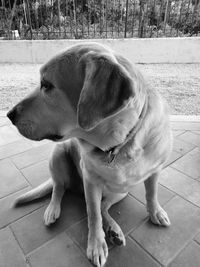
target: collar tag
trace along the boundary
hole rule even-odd
[[[108,162],[110,165],[113,161],[114,162],[116,155],[116,153],[115,155],[111,149],[108,154]]]

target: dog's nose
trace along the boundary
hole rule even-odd
[[[7,117],[10,119],[13,124],[15,124],[17,115],[17,112],[15,108],[14,108],[7,113]]]

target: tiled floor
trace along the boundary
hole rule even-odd
[[[49,197],[17,208],[11,207],[15,197],[38,185],[50,177],[47,160],[54,144],[46,141],[38,143],[27,140],[20,136],[15,129],[9,123],[2,112],[0,112],[0,267],[21,267],[28,266],[33,267],[92,266],[86,258],[87,226],[87,220],[84,200],[81,196],[66,194],[62,203],[62,215],[56,224],[48,228],[43,225],[43,214],[49,200]],[[196,267],[200,266],[200,120],[190,122],[180,117],[171,122],[175,139],[173,151],[167,164],[161,175],[159,189],[159,200],[168,213],[172,224],[170,228],[157,227],[149,222],[145,207],[144,188],[143,184],[134,187],[126,199],[111,208],[111,213],[115,220],[119,223],[127,238],[127,247],[111,247],[106,267],[150,267],[165,266]]]

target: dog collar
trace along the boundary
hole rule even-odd
[[[115,161],[117,154],[119,154],[120,150],[132,139],[140,128],[144,119],[147,110],[148,102],[147,104],[147,99],[145,98],[143,107],[141,112],[138,118],[138,121],[135,126],[131,129],[126,138],[124,142],[116,146],[109,149],[110,150],[105,151],[107,154],[107,163],[109,164],[113,164]]]

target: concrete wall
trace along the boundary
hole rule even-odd
[[[192,38],[167,38],[133,39],[109,39],[89,40],[91,42],[98,42],[106,45],[128,58],[133,62],[138,63],[200,63],[200,37],[194,37]],[[13,40],[9,41],[3,39],[0,43],[0,63],[10,62],[11,63],[15,62],[26,63],[42,63],[60,51],[65,50],[69,46],[82,42],[88,42],[88,40],[36,40],[32,41],[26,40]]]

